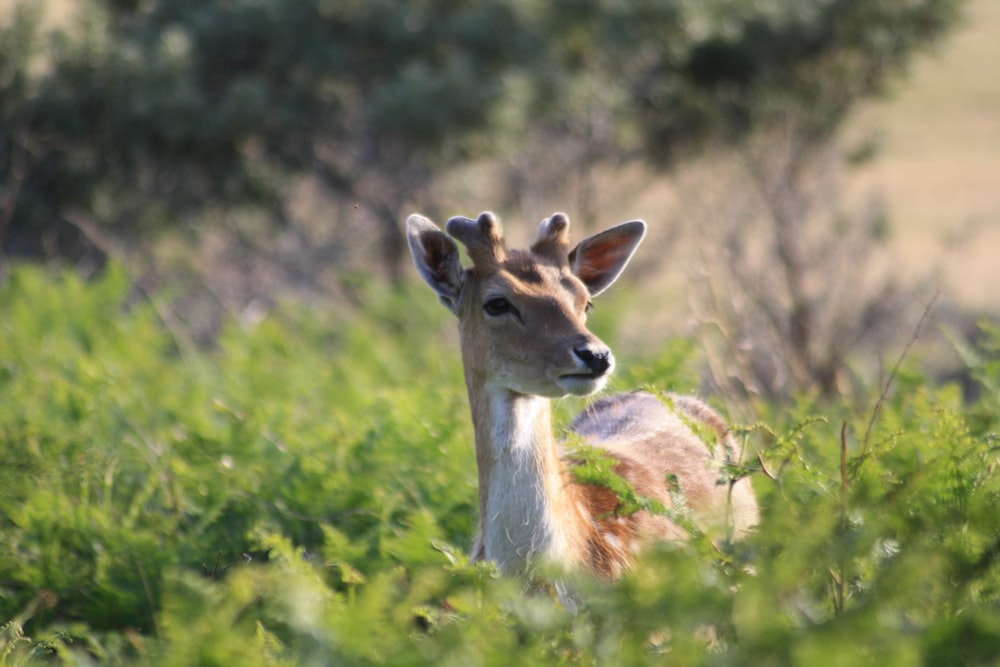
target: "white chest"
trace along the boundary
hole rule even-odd
[[[523,397],[517,400],[499,396],[493,403],[492,468],[490,472],[482,526],[486,557],[498,563],[503,572],[524,572],[541,563],[549,562],[569,566],[574,560],[571,547],[569,517],[565,516],[565,490],[559,460],[552,441],[547,402],[543,399]]]

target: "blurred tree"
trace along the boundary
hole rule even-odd
[[[586,76],[599,78],[605,86],[622,92],[617,98],[620,119],[632,121],[639,133],[632,146],[641,148],[649,160],[662,165],[711,144],[739,142],[763,127],[785,126],[792,121],[803,127],[800,131],[817,138],[834,134],[857,101],[880,93],[907,68],[914,55],[929,48],[955,24],[963,0],[781,0],[749,3],[743,0],[591,2],[556,0],[545,4],[542,21],[555,55],[557,72],[545,78],[546,88]],[[545,95],[563,104],[563,97]]]
[[[77,199],[80,194],[72,179],[62,179],[59,175],[66,167],[66,155],[52,147],[45,135],[36,131],[35,120],[38,109],[36,102],[38,60],[42,50],[40,34],[41,7],[23,4],[10,12],[7,23],[0,25],[0,246],[4,255],[35,256],[44,254],[77,258],[94,254],[95,248],[72,226],[52,219],[52,211],[60,206],[53,192],[53,180],[60,180],[61,199],[68,201]]]
[[[772,396],[813,388],[825,394],[853,391],[851,364],[862,353],[875,355],[873,369],[887,343],[900,341],[912,328],[916,310],[905,306],[930,297],[930,289],[916,296],[898,283],[898,273],[884,271],[882,246],[887,238],[887,213],[877,195],[855,211],[846,209],[839,186],[842,170],[867,152],[844,144],[841,134],[846,120],[863,100],[882,93],[905,73],[914,55],[931,47],[958,20],[959,0],[885,1],[829,0],[761,7],[736,29],[719,27],[680,63],[682,97],[695,102],[685,105],[654,84],[641,85],[644,125],[655,160],[670,156],[659,148],[681,133],[691,110],[708,109],[705,134],[734,145],[734,173],[720,196],[744,201],[707,228],[717,231],[714,240],[701,236],[703,254],[714,273],[702,286],[703,319],[733,363],[716,367],[716,379],[733,393],[761,393]],[[654,112],[664,104],[679,110],[676,118]]]
[[[5,30],[19,39],[3,41],[5,143],[3,231],[0,241],[6,253],[79,257],[79,249],[66,245],[47,246],[38,240],[85,232],[91,242],[143,239],[206,208],[252,205],[274,224],[288,225],[288,174],[310,173],[335,195],[367,211],[380,226],[387,267],[396,270],[403,247],[397,219],[404,202],[421,200],[438,169],[481,152],[503,87],[500,75],[514,58],[530,58],[532,43],[519,41],[516,13],[509,3],[436,0],[421,2],[296,2],[236,0],[232,2],[104,0],[90,3],[73,30],[56,33],[42,56],[36,21],[25,7]],[[16,245],[18,238],[31,238],[34,244]]]

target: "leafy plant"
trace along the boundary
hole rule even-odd
[[[490,564],[471,564],[467,552],[476,506],[475,467],[460,368],[440,308],[404,293],[370,293],[364,315],[310,312],[287,304],[253,327],[229,327],[211,351],[186,346],[165,326],[154,302],[134,296],[125,273],[113,268],[93,282],[21,266],[0,291],[0,665],[25,665],[42,658],[55,664],[183,665],[468,664],[992,664],[1000,655],[1000,499],[997,394],[986,386],[978,404],[965,405],[956,387],[934,387],[904,362],[888,392],[879,386],[865,410],[803,398],[790,408],[761,405],[762,421],[736,431],[760,454],[740,474],[752,474],[762,507],[762,521],[750,538],[720,550],[695,541],[652,548],[623,580],[610,585],[563,572],[552,576],[575,590],[582,608],[571,614],[548,589],[500,576]],[[646,380],[649,367],[684,378],[690,346],[681,344],[631,371]],[[995,365],[985,361],[976,371],[995,379]]]

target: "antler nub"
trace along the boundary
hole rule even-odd
[[[506,251],[501,225],[497,217],[491,212],[487,211],[480,214],[476,220],[458,216],[450,218],[445,225],[447,233],[465,245],[474,264],[479,266],[500,264],[506,256]]]
[[[540,223],[538,237],[531,249],[534,253],[548,257],[560,263],[565,263],[567,260],[570,220],[564,213],[557,212]]]

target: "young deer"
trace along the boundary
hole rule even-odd
[[[458,320],[462,356],[474,427],[479,481],[480,522],[472,558],[494,560],[503,572],[524,574],[540,562],[571,569],[588,569],[604,579],[620,576],[643,545],[658,539],[685,539],[686,531],[663,516],[642,511],[628,515],[617,513],[619,498],[607,487],[578,483],[553,434],[549,398],[596,393],[604,386],[615,365],[611,351],[585,326],[592,299],[614,283],[645,235],[645,222],[632,220],[586,239],[570,251],[568,244],[569,219],[559,212],[541,223],[538,238],[529,251],[507,250],[498,219],[487,211],[474,220],[457,216],[446,222],[447,235],[422,215],[411,215],[407,221],[408,242],[419,273]],[[749,481],[720,482],[720,468],[732,444],[723,419],[701,401],[690,397],[673,397],[671,408],[652,394],[637,392],[597,400],[571,426],[582,439],[606,452],[616,461],[615,472],[633,485],[638,494],[672,507],[668,476],[675,476],[697,524],[715,535],[729,526],[737,537],[758,521],[758,508]],[[712,451],[688,425],[701,422],[709,427],[721,444]],[[453,236],[465,246],[474,266],[462,268]]]

